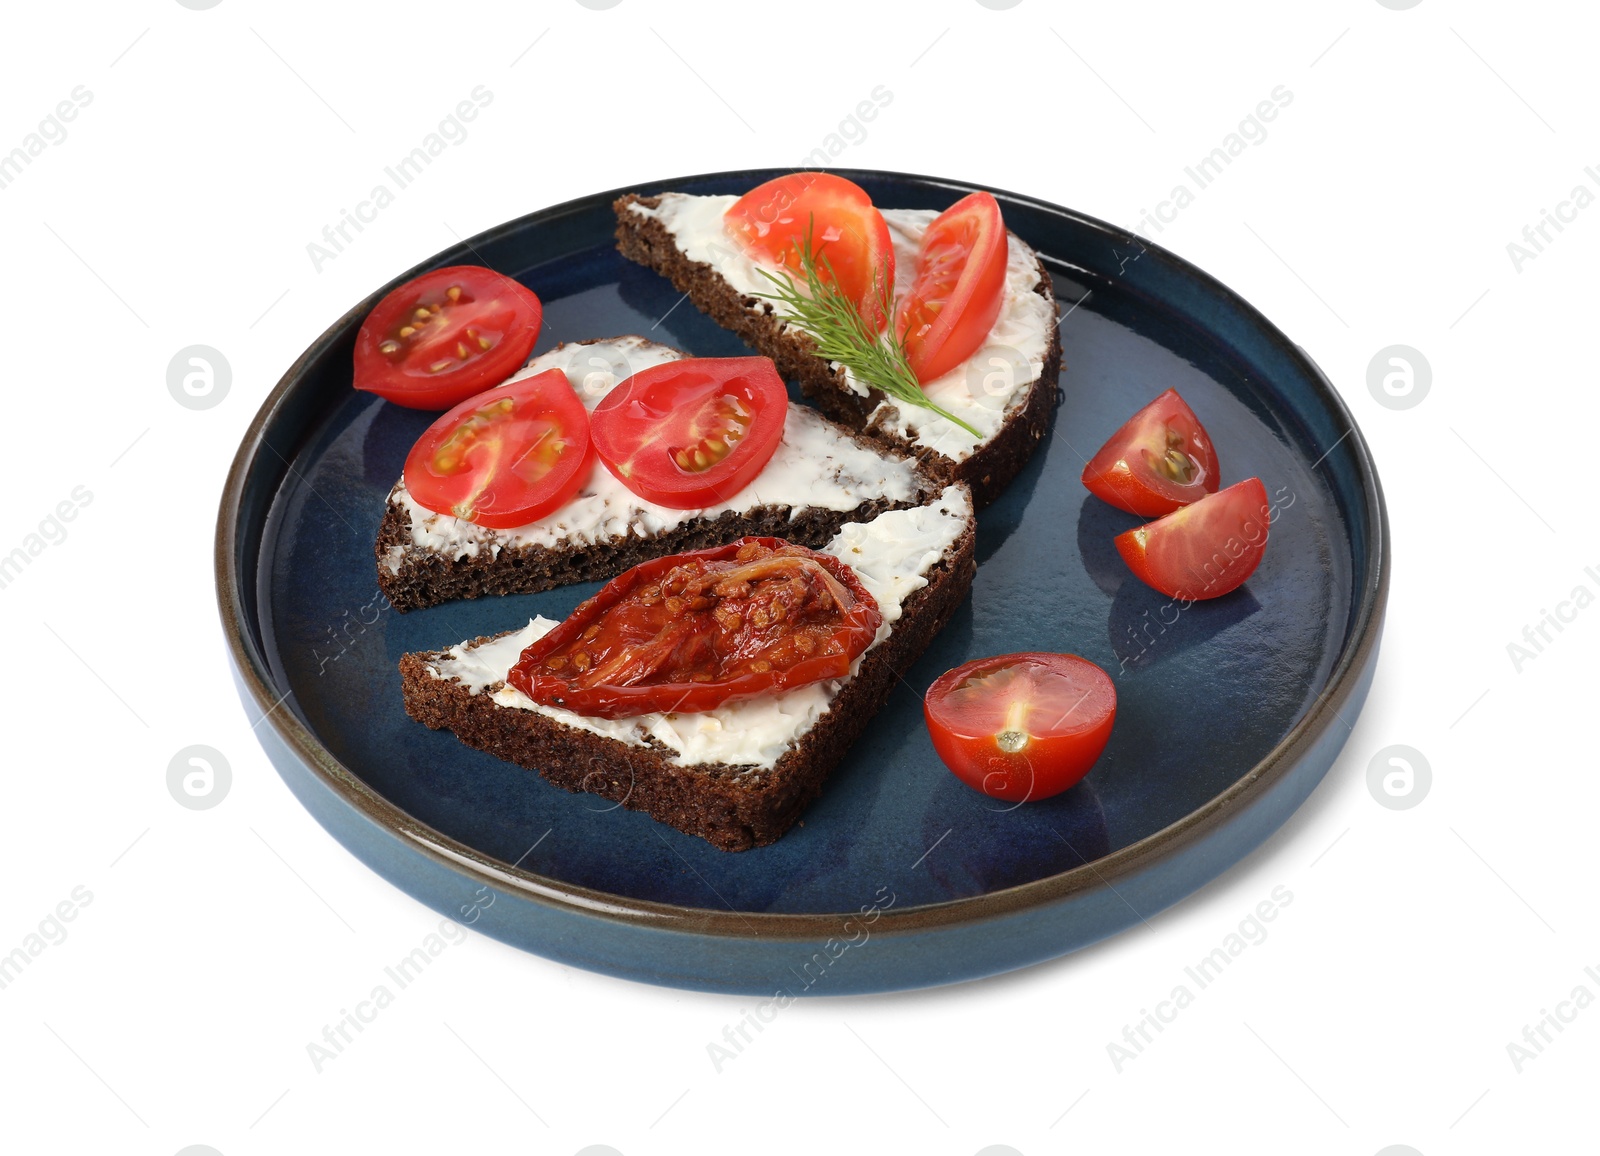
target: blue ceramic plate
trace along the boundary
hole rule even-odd
[[[216,559],[220,604],[243,697],[269,755],[299,799],[360,860],[431,907],[510,943],[570,964],[654,983],[761,995],[882,991],[954,982],[1053,958],[1126,928],[1194,891],[1256,847],[1296,809],[1332,764],[1371,681],[1387,588],[1390,545],[1380,487],[1364,442],[1339,398],[1304,353],[1238,296],[1173,255],[1101,222],[1027,197],[998,193],[1009,226],[1043,255],[1063,307],[1064,396],[1050,437],[1006,494],[981,515],[974,591],[795,828],[773,846],[733,855],[593,796],[574,794],[411,721],[401,708],[398,657],[523,624],[535,612],[560,620],[596,585],[396,614],[376,591],[373,543],[387,494],[413,441],[433,418],[351,390],[351,351],[360,320],[384,292],[429,267],[479,262],[521,278],[546,304],[540,350],[560,341],[637,332],[704,356],[746,354],[739,340],[694,311],[661,276],[625,261],[613,249],[612,191],[523,217],[443,253],[375,292],[314,342],[267,399],[240,448],[221,505]],[[1258,474],[1281,507],[1264,561],[1245,588],[1165,621],[1164,600],[1126,573],[1111,539],[1137,521],[1090,497],[1078,481],[1085,458],[1138,407],[1176,386],[1213,434],[1227,483]],[[941,672],[969,658],[1017,650],[1075,651],[1102,665],[1116,681],[1120,711],[1108,749],[1086,782],[1054,799],[1011,809],[961,786],[937,761],[925,731],[918,694]],[[973,186],[901,174],[850,172],[880,206],[945,208]],[[643,183],[640,191],[742,192],[779,173],[757,170]]]

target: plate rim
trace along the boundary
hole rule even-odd
[[[248,477],[264,450],[276,454],[264,436],[308,366],[339,340],[342,329],[367,314],[382,296],[422,272],[449,264],[510,233],[555,221],[637,190],[737,178],[771,179],[788,169],[735,169],[640,182],[563,201],[490,227],[417,263],[357,303],[320,333],[285,371],[254,415],[229,466],[219,506],[213,556],[219,614],[234,673],[261,713],[252,726],[269,725],[280,742],[354,813],[445,867],[477,883],[512,891],[520,898],[574,914],[657,930],[745,941],[754,929],[763,941],[812,943],[833,933],[850,912],[785,913],[699,907],[631,897],[568,882],[500,862],[415,818],[344,766],[292,712],[278,709],[293,691],[280,695],[263,655],[248,639],[238,572],[239,522]],[[851,179],[899,179],[960,192],[987,190],[999,200],[1075,222],[1115,241],[1143,246],[1143,251],[1240,308],[1283,353],[1317,383],[1323,401],[1344,428],[1370,526],[1367,566],[1351,580],[1357,600],[1349,634],[1316,702],[1265,756],[1224,790],[1170,824],[1098,859],[1044,878],[973,896],[881,911],[881,932],[956,927],[1032,909],[1047,909],[1088,891],[1107,888],[1204,839],[1207,834],[1285,778],[1341,713],[1340,708],[1359,690],[1382,631],[1392,567],[1388,510],[1371,450],[1345,401],[1312,357],[1239,293],[1169,249],[1109,222],[1039,198],[980,184],[893,170],[840,168],[826,170]]]

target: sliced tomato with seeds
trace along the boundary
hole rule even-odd
[[[1083,484],[1098,497],[1116,507],[1146,517],[1162,516],[1216,491],[1220,480],[1218,461],[1212,441],[1199,420],[1175,390],[1169,389],[1133,416],[1114,433],[1086,465],[1082,475]]]
[[[432,424],[408,453],[403,480],[412,497],[427,509],[498,530],[528,525],[565,504],[587,479],[594,459],[587,412],[561,369],[553,369],[485,392],[459,404]]]
[[[1149,524],[1125,532],[1115,539],[1116,547],[1137,578],[1169,597],[1188,602],[1223,596],[1239,587],[1254,573],[1264,553],[1272,514],[1265,489],[1259,478],[1251,478],[1199,500]]]
[[[983,347],[1003,305],[1010,242],[998,203],[990,193],[979,191],[960,199],[930,224],[920,244],[915,280],[898,307],[896,329],[904,338],[909,362],[921,383],[931,382],[951,371]]]
[[[994,798],[1015,802],[1038,800],[1061,793],[1080,781],[1098,760],[1111,734],[1117,703],[1115,687],[1108,675],[1092,662],[1075,655],[1041,652],[1025,652],[973,660],[946,673],[934,682],[924,698],[925,720],[936,752],[951,771],[970,786]]]
[[[759,475],[781,442],[788,405],[787,391],[771,360],[763,357],[681,359],[644,369],[613,388],[594,410],[591,420],[593,441],[604,466],[632,492],[652,503],[674,509],[701,509],[731,499]]]
[[[506,681],[534,701],[588,716],[620,718],[655,712],[698,713],[729,702],[847,676],[856,658],[872,643],[883,618],[876,602],[852,569],[837,557],[771,538],[747,538],[730,545],[655,559],[626,571],[523,652]]]
[[[510,378],[527,360],[542,327],[542,305],[536,294],[513,279],[479,266],[454,266],[425,273],[386,295],[366,318],[357,336],[354,358],[354,388],[378,394],[402,406],[423,409],[446,409]]]
[[[748,254],[759,260],[784,267],[803,284],[803,270],[799,255],[809,236],[819,272],[826,278],[830,268],[841,292],[856,303],[872,329],[881,330],[887,320],[880,299],[886,288],[892,291],[895,273],[895,254],[886,222],[863,189],[845,178],[825,173],[801,172],[770,180],[742,197],[723,215],[726,225]]]

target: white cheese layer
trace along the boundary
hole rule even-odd
[[[978,438],[927,409],[885,399],[873,413],[884,428],[960,462],[995,436],[1012,412],[1027,400],[1027,386],[1041,374],[1057,321],[1051,303],[1035,291],[1042,274],[1035,251],[1010,234],[1006,284],[1001,310],[984,347],[965,362],[923,387],[929,398],[982,433]],[[660,220],[687,258],[709,264],[737,291],[746,295],[772,294],[775,287],[760,271],[779,272],[778,266],[766,266],[751,259],[726,228],[724,215],[738,197],[663,193],[656,209],[632,203],[631,211]],[[915,277],[918,249],[929,224],[939,215],[934,210],[880,210],[888,226],[895,252],[897,299],[908,292]],[[869,391],[866,385],[847,372],[847,386],[864,397]],[[775,303],[760,301],[754,309],[778,308]]]
[[[656,505],[631,492],[597,460],[588,480],[565,506],[532,524],[497,531],[424,508],[410,494],[401,480],[387,499],[406,513],[412,545],[440,552],[455,561],[488,550],[493,558],[506,547],[583,545],[628,536],[648,539],[697,519],[713,519],[727,511],[746,512],[766,505],[791,506],[791,519],[817,508],[843,512],[878,499],[907,501],[916,490],[915,466],[910,460],[885,456],[857,444],[807,407],[790,405],[781,442],[758,478],[728,501],[702,509],[678,510]],[[511,382],[554,368],[561,368],[590,411],[619,382],[637,371],[683,357],[681,352],[634,335],[611,340],[564,344],[533,359]],[[397,574],[405,554],[404,547],[391,547],[384,563]]]
[[[589,717],[534,702],[504,681],[524,649],[558,624],[539,616],[521,630],[479,645],[464,643],[449,649],[442,660],[428,668],[435,679],[460,681],[473,694],[488,693],[499,707],[534,711],[567,725],[636,746],[646,746],[651,739],[672,750],[675,765],[720,764],[756,769],[772,767],[827,711],[846,679],[824,681],[778,694],[743,700],[701,713],[654,713],[620,719]],[[887,639],[907,597],[927,585],[927,575],[971,523],[972,509],[965,490],[953,485],[935,502],[919,507],[887,512],[868,523],[847,523],[825,549],[850,565],[879,605],[884,620],[869,651]]]

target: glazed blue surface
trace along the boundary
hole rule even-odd
[[[594,796],[574,794],[411,721],[401,708],[398,657],[522,625],[534,613],[560,619],[597,585],[394,613],[377,592],[372,540],[409,446],[433,418],[349,390],[349,351],[357,319],[316,347],[264,432],[294,468],[257,461],[245,481],[239,536],[244,632],[285,704],[349,775],[422,825],[493,864],[629,901],[757,916],[848,913],[891,893],[896,914],[1050,879],[1146,840],[1209,804],[1274,752],[1328,688],[1340,656],[1356,645],[1362,592],[1370,600],[1382,505],[1364,487],[1359,433],[1323,457],[1348,428],[1348,417],[1292,346],[1238,301],[1175,260],[1049,206],[1006,202],[1008,224],[1047,257],[1064,311],[1063,399],[1051,435],[1004,497],[979,515],[978,574],[970,600],[914,667],[799,825],[773,846],[732,855]],[[1279,508],[1263,563],[1244,589],[1173,615],[1165,600],[1128,575],[1110,541],[1139,520],[1094,500],[1077,480],[1085,458],[1139,406],[1175,386],[1209,429],[1228,484],[1258,474]],[[1002,896],[993,912],[1017,925],[1004,937],[936,918],[882,937],[897,946],[834,965],[826,991],[869,990],[934,983],[1018,966],[1089,943],[1174,901],[1244,855],[1291,813],[1333,761],[1345,730],[1308,735],[1285,772],[1224,823],[1127,874],[1113,899],[1091,879],[1035,906]],[[942,671],[972,657],[1019,650],[1074,651],[1102,665],[1116,682],[1120,713],[1108,748],[1086,783],[1053,800],[1012,808],[960,785],[932,754],[918,696]],[[490,233],[430,264],[480,259],[523,279],[546,303],[540,351],[560,341],[638,332],[703,356],[747,353],[741,342],[696,312],[662,277],[625,261],[610,247],[609,207],[598,198]],[[804,947],[791,937],[694,932],[692,916],[669,932],[511,893],[481,913],[481,930],[582,966],[683,986],[770,992]],[[286,779],[323,823],[371,865],[433,906],[457,916],[480,883],[353,809],[321,772],[273,735],[263,737]],[[880,205],[944,207],[964,191],[915,178],[856,174]],[[1359,706],[1376,652],[1372,646],[1339,695]],[[759,175],[671,185],[696,191],[744,191]]]

